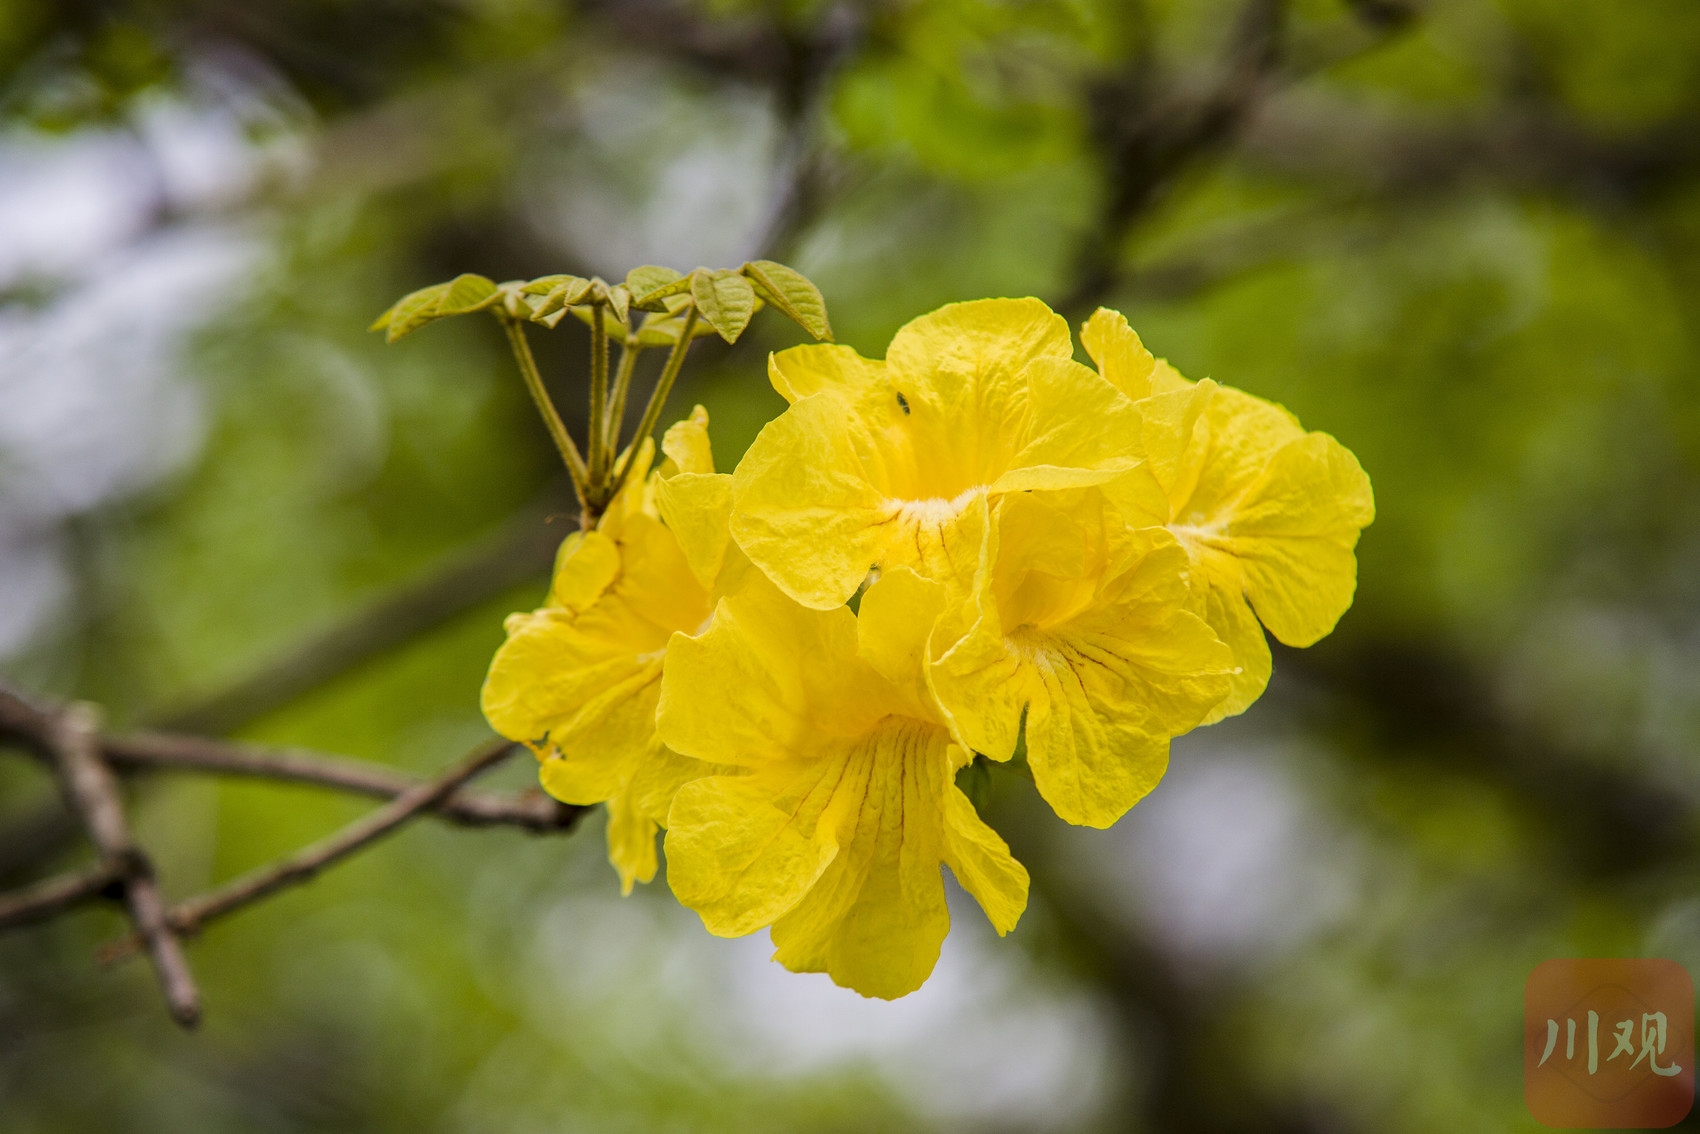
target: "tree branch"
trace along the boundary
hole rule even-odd
[[[109,762],[120,771],[141,772],[180,771],[294,782],[383,799],[395,799],[420,786],[419,779],[380,764],[297,749],[267,748],[200,737],[149,733],[104,738],[103,747]],[[537,833],[566,831],[575,825],[587,808],[564,804],[536,790],[502,793],[461,788],[431,804],[429,810],[438,817],[461,826],[515,826]]]
[[[413,818],[443,801],[466,781],[511,755],[519,746],[505,739],[489,740],[442,774],[397,796],[391,802],[336,833],[272,865],[255,870],[204,895],[178,904],[167,914],[171,928],[182,935],[196,934],[209,922],[283,889],[309,880],[323,870],[395,831]],[[135,953],[145,942],[139,933],[102,949],[102,961],[113,962]]]
[[[121,879],[122,872],[111,863],[102,862],[82,869],[65,873],[32,886],[0,895],[0,930],[50,919],[71,908],[93,898],[106,896],[111,887]]]
[[[133,838],[123,810],[117,780],[101,756],[94,707],[75,703],[52,715],[48,740],[57,765],[67,805],[79,815],[106,868],[117,876],[135,931],[136,944],[148,952],[172,1017],[184,1027],[194,1027],[200,1016],[199,995],[154,876],[152,864]]]

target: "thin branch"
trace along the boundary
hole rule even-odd
[[[591,305],[588,428],[587,448],[589,465],[587,499],[598,511],[608,502],[601,495],[609,470],[612,442],[607,434],[608,366],[609,347],[604,304],[594,301]]]
[[[624,482],[644,438],[650,436],[659,420],[663,407],[682,366],[686,355],[693,340],[698,314],[694,304],[688,308],[677,340],[671,349],[662,371],[647,403],[638,427],[634,434],[627,458],[621,462],[610,489],[610,498],[619,491]]]
[[[419,787],[422,781],[383,765],[297,749],[276,749],[197,737],[151,733],[104,738],[103,747],[109,762],[121,771],[183,771],[294,782],[383,799],[396,799]],[[501,793],[462,788],[430,804],[430,812],[447,821],[466,826],[516,826],[538,833],[570,830],[586,809],[562,803],[540,792]]]
[[[607,409],[604,427],[610,448],[610,458],[619,451],[626,406],[637,359],[643,348],[637,343],[634,335],[628,335],[622,345],[614,381],[614,385]]]
[[[207,923],[290,886],[310,880],[325,869],[382,838],[447,798],[466,781],[509,756],[520,746],[500,738],[484,744],[437,777],[412,788],[389,803],[338,832],[274,864],[250,872],[213,891],[175,906],[168,914],[170,927],[183,935],[197,934]],[[135,953],[145,942],[140,935],[133,935],[102,949],[102,961],[113,962]]]
[[[589,473],[584,460],[549,396],[520,321],[504,313],[497,314],[505,331],[522,378],[568,470],[580,501],[586,500],[589,489]],[[595,460],[595,438],[591,437],[592,460]]]
[[[151,863],[134,839],[123,811],[117,779],[101,757],[95,713],[91,706],[75,703],[54,714],[49,738],[68,806],[79,814],[89,835],[108,868],[118,874],[138,947],[146,947],[173,1019],[185,1027],[194,1027],[200,1016],[199,995],[154,876]]]
[[[113,863],[102,862],[75,871],[71,871],[22,889],[0,895],[0,930],[50,919],[89,900],[104,896],[123,876],[121,868]]]

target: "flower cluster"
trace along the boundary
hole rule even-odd
[[[1028,875],[955,781],[970,762],[1025,759],[1040,796],[1066,822],[1107,828],[1160,781],[1172,736],[1247,708],[1271,675],[1265,629],[1287,645],[1307,646],[1329,632],[1354,596],[1356,538],[1374,516],[1370,483],[1349,451],[1275,405],[1209,380],[1191,382],[1148,352],[1120,314],[1099,309],[1081,335],[1096,370],[1076,361],[1068,325],[1037,299],[954,303],[903,327],[880,362],[831,343],[795,347],[770,358],[770,380],[791,405],[764,429],[732,475],[714,473],[703,409],[666,431],[659,468],[646,439],[632,456],[635,470],[596,527],[564,542],[544,607],[511,617],[483,693],[491,725],[538,752],[544,788],[567,803],[607,802],[609,854],[627,889],[656,873],[655,832],[664,827],[669,885],[714,934],[736,936],[770,926],[777,959],[795,971],[820,971],[864,994],[892,999],[919,987],[932,970],[948,927],[941,863],[978,902],[1001,935],[1013,928],[1027,903]]]

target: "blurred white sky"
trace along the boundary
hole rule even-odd
[[[184,336],[241,295],[240,281],[263,257],[263,243],[251,230],[221,216],[283,152],[277,144],[255,145],[246,128],[254,102],[221,95],[198,102],[160,98],[143,103],[130,129],[85,130],[56,138],[19,132],[0,137],[0,291],[22,299],[0,306],[0,658],[24,647],[61,608],[69,587],[62,524],[69,518],[146,489],[191,457],[200,445],[200,398],[181,370]]]

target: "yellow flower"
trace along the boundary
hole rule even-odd
[[[1327,434],[1307,431],[1284,408],[1213,381],[1189,382],[1165,362],[1153,358],[1120,314],[1100,308],[1083,328],[1082,340],[1105,378],[1135,401],[1142,415],[1143,469],[1105,489],[1125,512],[1168,527],[1192,560],[1193,604],[1229,646],[1240,669],[1229,695],[1209,720],[1241,712],[1261,694],[1271,674],[1271,654],[1258,621],[1286,645],[1306,647],[1330,632],[1352,601],[1356,583],[1355,547],[1361,530],[1374,519],[1371,484],[1352,453]]]
[[[997,761],[1012,757],[1025,720],[1027,757],[1038,791],[1062,819],[1075,824],[1107,828],[1155,786],[1166,770],[1170,738],[1198,725],[1227,695],[1234,666],[1229,651],[1201,619],[1184,609],[1188,597],[1186,552],[1161,528],[1130,529],[1096,488],[1053,494],[1049,501],[1027,494],[1009,494],[980,516],[983,540],[977,557],[961,556],[954,589],[966,598],[950,604],[932,638],[928,677],[961,742]]]
[[[884,361],[867,360],[846,347],[822,344],[793,348],[771,358],[769,378],[791,407],[763,430],[734,473],[732,534],[744,551],[782,590],[806,606],[825,610],[843,604],[864,582],[871,568],[911,567],[930,577],[949,570],[946,551],[963,513],[976,498],[1023,490],[1052,490],[1102,483],[1137,464],[1128,439],[1138,437],[1139,415],[1114,387],[1074,360],[1067,323],[1036,299],[990,299],[950,305],[910,322],[895,335]]]
[[[667,745],[702,760],[746,771],[694,780],[677,791],[669,816],[666,849],[673,892],[718,936],[740,936],[770,925],[776,959],[794,971],[826,971],[836,983],[870,996],[892,999],[918,988],[934,967],[949,924],[940,863],[977,899],[1000,934],[1013,928],[1026,904],[1028,876],[954,783],[954,775],[972,756],[953,742],[921,680],[918,651],[941,603],[940,586],[899,567],[869,589],[856,616],[845,606],[821,612],[797,605],[760,576],[719,604],[712,628],[696,639],[675,638],[663,683],[658,726]]]
[[[718,594],[748,568],[738,553],[726,553],[730,478],[713,474],[705,411],[698,405],[690,418],[669,429],[662,445],[668,459],[654,475],[647,475],[654,443],[644,438],[625,486],[592,531],[572,534],[561,545],[549,594],[542,609],[508,616],[507,640],[494,657],[482,693],[482,710],[497,733],[530,746],[541,760],[541,783],[552,796],[572,804],[608,803],[608,852],[628,894],[634,880],[649,881],[656,872],[655,835],[679,783],[714,770],[667,750],[656,738],[654,721],[666,648],[674,633],[698,634],[710,617]]]

